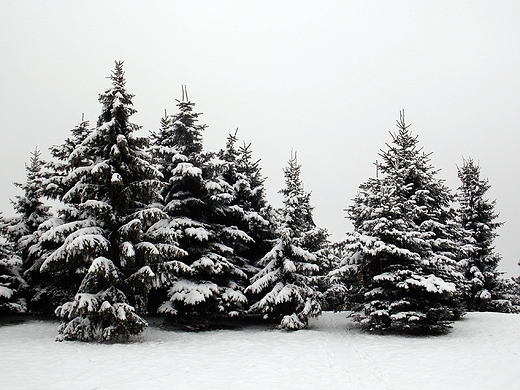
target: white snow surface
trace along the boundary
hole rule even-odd
[[[520,377],[520,315],[492,313],[470,313],[446,335],[426,337],[382,336],[362,333],[344,313],[326,313],[310,322],[309,329],[295,332],[289,332],[263,326],[253,326],[238,330],[225,330],[191,333],[164,330],[156,326],[150,326],[138,337],[125,344],[104,344],[72,342],[55,342],[57,321],[35,321],[0,326],[0,375],[4,389],[203,389],[518,389]]]

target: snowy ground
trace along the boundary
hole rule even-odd
[[[30,321],[25,323],[0,326],[0,388],[6,389],[261,389],[520,389],[520,315],[488,313],[469,313],[448,335],[432,337],[378,336],[360,332],[344,313],[324,313],[319,319],[312,321],[310,329],[296,332],[288,332],[256,326],[242,330],[227,330],[193,333],[166,331],[154,326],[147,329],[137,340],[124,344],[91,344],[75,342],[54,342],[57,323],[50,321]]]

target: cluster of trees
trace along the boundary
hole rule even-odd
[[[214,153],[203,149],[202,136],[204,129],[184,89],[175,114],[162,117],[159,130],[148,137],[137,137],[138,126],[131,122],[133,95],[127,92],[122,62],[117,62],[110,78],[112,86],[98,98],[103,108],[94,128],[83,119],[62,145],[50,147],[52,160],[43,162],[38,149],[32,154],[25,184],[16,184],[24,193],[12,201],[17,216],[2,219],[3,240],[0,245],[0,312],[25,312],[54,313],[62,319],[58,340],[117,340],[139,333],[146,327],[145,314],[162,314],[189,328],[199,328],[246,315],[258,315],[291,331],[307,327],[309,318],[320,315],[321,310],[351,310],[362,326],[373,331],[441,332],[467,310],[516,311],[518,283],[501,279],[497,267],[501,257],[494,252],[493,241],[500,223],[496,221],[495,203],[484,198],[490,184],[481,178],[479,167],[469,158],[458,171],[462,185],[455,195],[443,184],[402,117],[378,169],[380,174],[362,184],[348,214],[355,228],[342,242],[330,244],[326,229],[315,226],[309,192],[305,193],[295,153],[284,169],[283,207],[276,209],[268,204],[259,161],[253,159],[249,144],[238,145],[237,132],[228,136],[225,147]],[[60,205],[53,211],[43,200],[52,200]]]
[[[480,178],[480,167],[470,158],[457,171],[462,184],[454,195],[437,176],[438,171],[430,163],[429,155],[419,148],[417,137],[411,134],[402,111],[397,124],[398,132],[392,135],[392,143],[387,145],[388,149],[380,153],[382,161],[378,166],[379,174],[361,185],[352,205],[347,210],[355,230],[347,236],[342,249],[345,254],[340,264],[330,275],[333,286],[330,293],[351,296],[347,303],[362,326],[373,331],[405,330],[411,332],[444,332],[451,321],[459,318],[468,310],[516,312],[515,300],[511,301],[514,282],[501,279],[497,268],[501,257],[494,252],[493,241],[502,222],[496,222],[495,203],[484,198],[489,186],[488,181]]]

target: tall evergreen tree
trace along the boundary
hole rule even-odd
[[[315,226],[312,215],[313,209],[310,205],[310,193],[305,193],[300,176],[300,167],[294,154],[284,170],[285,186],[280,192],[283,196],[284,207],[280,211],[278,236],[273,247],[258,263],[262,268],[251,280],[251,285],[245,290],[258,300],[250,308],[251,312],[263,314],[265,318],[276,321],[280,321],[280,327],[289,330],[297,330],[307,327],[309,318],[318,316],[321,312],[320,294],[316,291],[314,277],[319,273],[321,259],[319,251],[325,244],[327,235],[326,231]]]
[[[452,320],[462,315],[463,311],[460,301],[460,291],[463,285],[463,279],[457,268],[457,261],[460,256],[457,245],[461,232],[460,226],[455,223],[453,211],[450,207],[453,197],[450,191],[436,175],[438,171],[430,163],[429,155],[419,149],[417,137],[412,135],[405,123],[404,111],[397,122],[398,132],[392,135],[393,139],[387,150],[380,153],[383,161],[378,167],[381,176],[369,180],[361,186],[352,206],[347,209],[355,230],[346,240],[347,255],[343,260],[340,268],[332,272],[333,281],[343,280],[350,285],[350,298],[354,304],[354,317],[369,331],[385,331],[394,330],[423,333],[445,331]]]
[[[496,310],[502,311],[509,306],[501,297],[500,273],[497,268],[501,259],[500,255],[495,252],[493,242],[497,235],[496,229],[504,223],[497,221],[498,215],[495,210],[496,201],[485,200],[485,195],[490,187],[488,180],[480,178],[480,166],[470,158],[463,161],[462,167],[458,168],[458,176],[461,181],[461,185],[458,189],[458,216],[463,227],[468,233],[465,245],[468,250],[468,257],[461,263],[470,286],[468,293],[465,298],[469,310],[483,311]]]
[[[203,326],[203,322],[234,316],[244,311],[248,301],[242,292],[248,276],[242,271],[234,248],[253,240],[247,234],[235,226],[230,226],[226,224],[229,205],[233,196],[231,186],[219,175],[221,163],[214,154],[203,150],[202,141],[202,133],[206,126],[198,123],[199,114],[193,111],[194,103],[188,100],[184,89],[183,99],[177,103],[178,113],[163,119],[161,129],[157,134],[152,134],[152,152],[164,177],[163,200],[163,210],[168,216],[150,228],[148,234],[157,238],[169,235],[174,238],[183,252],[182,263],[177,262],[170,267],[171,273],[164,279],[169,281],[170,287],[167,293],[168,300],[161,305],[159,311],[191,326]],[[175,256],[169,256],[167,261],[176,261]]]
[[[110,78],[113,86],[98,97],[103,109],[95,127],[72,151],[69,160],[79,161],[66,176],[66,191],[60,198],[65,203],[64,212],[74,211],[76,220],[52,227],[46,235],[62,235],[64,243],[47,257],[41,268],[42,272],[73,272],[84,276],[74,299],[58,307],[55,313],[64,320],[59,329],[59,340],[113,340],[139,333],[147,324],[137,313],[145,312],[147,292],[151,285],[154,274],[150,267],[158,261],[158,250],[152,243],[143,240],[144,231],[158,219],[161,214],[160,210],[148,206],[158,198],[160,173],[155,170],[146,151],[147,139],[134,135],[140,127],[130,122],[130,116],[136,112],[132,103],[133,96],[127,92],[122,62],[117,62]]]

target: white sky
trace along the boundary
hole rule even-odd
[[[333,240],[340,240],[352,228],[343,209],[350,205],[359,185],[375,174],[374,162],[391,137],[400,109],[405,109],[407,120],[426,152],[433,152],[432,161],[453,190],[460,184],[455,173],[464,156],[480,161],[482,175],[490,180],[489,198],[497,200],[497,209],[505,223],[495,244],[504,258],[500,268],[513,276],[520,274],[517,263],[520,258],[520,185],[518,175],[520,165],[520,2],[514,1],[246,1],[4,1],[0,2],[0,153],[0,211],[13,215],[9,199],[20,193],[11,183],[25,181],[24,166],[36,146],[47,155],[49,145],[62,143],[83,114],[94,125],[100,112],[97,95],[109,87],[108,77],[116,59],[125,61],[128,91],[136,95],[134,122],[143,126],[143,134],[157,129],[165,109],[175,113],[175,100],[181,97],[181,84],[187,84],[189,95],[207,128],[205,135],[205,148],[214,151],[224,146],[227,134],[239,127],[239,139],[252,143],[253,156],[261,159],[269,197],[275,207],[282,203],[277,192],[283,185],[283,169],[293,148],[297,151],[306,190],[311,191],[317,225],[329,228]]]

